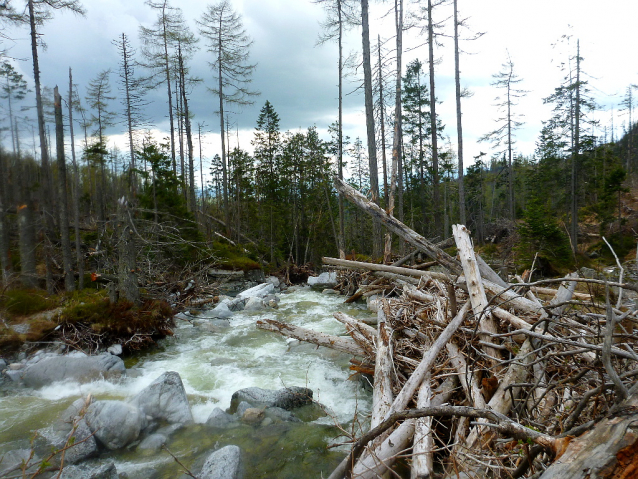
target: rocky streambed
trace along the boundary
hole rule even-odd
[[[358,381],[349,381],[348,356],[257,330],[256,320],[273,319],[333,334],[345,334],[344,327],[331,316],[337,310],[359,318],[372,315],[362,306],[342,304],[344,298],[305,288],[283,295],[275,284],[266,283],[197,315],[179,314],[174,336],[164,339],[156,349],[122,360],[110,353],[88,360],[79,353],[64,355],[42,352],[2,366],[4,372],[0,392],[0,477],[22,477],[19,467],[22,461],[29,461],[36,470],[54,449],[62,449],[71,435],[77,444],[64,452],[64,478],[176,478],[184,474],[184,467],[199,477],[293,478],[327,476],[343,457],[343,452],[328,447],[340,433],[336,423],[347,429],[353,428],[353,417],[369,412],[370,395]],[[59,453],[46,461],[54,468],[62,459]]]

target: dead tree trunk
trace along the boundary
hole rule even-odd
[[[56,131],[56,147],[58,171],[58,186],[59,202],[61,245],[63,258],[63,264],[65,284],[65,290],[68,292],[75,290],[75,283],[69,231],[69,223],[67,193],[67,184],[66,163],[64,149],[64,142],[61,98],[57,85],[54,89],[54,104]]]
[[[136,260],[137,249],[135,243],[135,235],[134,228],[128,207],[128,202],[124,196],[118,202],[119,243],[118,247],[119,251],[118,285],[118,289],[120,297],[134,303],[139,302],[140,297],[138,284]]]

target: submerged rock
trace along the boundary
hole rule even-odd
[[[241,417],[242,422],[247,424],[254,425],[260,423],[264,419],[265,415],[264,411],[259,408],[247,408]]]
[[[62,472],[61,479],[120,479],[115,464],[111,462],[106,464],[96,467],[86,465],[65,467]]]
[[[234,445],[228,445],[210,454],[207,459],[198,477],[201,479],[243,479],[243,465],[241,459],[241,451],[239,447]]]
[[[122,375],[126,370],[124,363],[119,357],[108,353],[97,356],[52,356],[44,358],[33,364],[27,363],[26,368],[21,371],[21,378],[26,386],[36,388],[48,385],[54,382],[65,380],[87,381],[102,377],[112,377]]]
[[[85,416],[86,422],[100,444],[111,450],[119,449],[131,443],[137,439],[145,425],[145,418],[142,412],[136,407],[128,403],[121,401],[113,401],[105,400],[103,401],[97,401],[90,406]]]
[[[312,403],[313,391],[307,388],[299,387],[295,387],[283,388],[279,390],[268,390],[256,387],[251,387],[236,391],[231,398],[230,412],[235,412],[241,402],[246,402],[253,406],[258,408],[271,407],[278,407],[286,410],[290,410],[304,405]]]
[[[226,319],[231,317],[233,313],[226,302],[220,303],[207,314],[208,317],[219,319]]]
[[[188,424],[193,422],[193,417],[183,384],[180,375],[176,372],[170,371],[163,374],[154,381],[131,400],[130,403],[141,410],[144,414],[154,420],[165,421],[172,424]]]

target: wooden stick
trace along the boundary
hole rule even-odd
[[[353,269],[363,269],[371,271],[380,271],[415,277],[421,277],[429,279],[436,279],[444,281],[450,281],[450,277],[443,273],[430,272],[407,268],[377,264],[356,261],[342,260],[337,258],[323,257],[322,259],[323,263],[329,265],[344,266]]]

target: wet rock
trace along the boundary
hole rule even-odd
[[[337,291],[333,289],[324,289],[322,292],[322,294],[331,295],[337,295],[339,294],[338,291]]]
[[[264,410],[257,408],[247,408],[244,412],[241,418],[242,422],[250,425],[254,425],[262,422],[265,416]]]
[[[164,434],[155,433],[146,437],[137,447],[136,449],[157,451],[161,449],[162,445],[166,443],[168,439]]]
[[[107,353],[97,356],[70,355],[66,356],[49,356],[33,364],[28,363],[22,374],[22,379],[27,387],[38,388],[59,381],[66,380],[87,381],[101,377],[113,377],[122,375],[126,370],[124,363],[119,357]]]
[[[238,408],[239,404],[243,401],[248,403],[255,408],[278,407],[286,410],[290,410],[310,403],[312,402],[313,391],[307,388],[299,387],[295,387],[283,388],[279,390],[268,390],[255,387],[251,387],[236,391],[231,398],[230,412],[235,412]]]
[[[31,453],[31,449],[20,449],[18,450],[13,450],[6,453],[2,456],[2,462],[0,462],[0,477],[13,477],[11,476],[23,477],[20,470],[24,462],[29,461],[29,464],[33,465],[26,470],[28,475],[35,473],[38,468],[40,462],[40,458],[34,455],[30,460]],[[16,472],[16,474],[11,474],[12,472]]]
[[[241,459],[241,451],[238,446],[230,445],[218,450],[209,455],[198,477],[201,479],[243,479],[243,465]]]
[[[251,404],[245,401],[241,401],[237,407],[235,414],[238,418],[241,418],[247,409],[251,408],[252,406]]]
[[[251,281],[259,283],[263,283],[266,279],[263,270],[259,269],[254,269],[256,270],[249,270],[244,273],[245,277],[248,281]]]
[[[108,401],[97,401],[90,406],[85,416],[86,422],[100,444],[111,450],[119,449],[131,443],[137,439],[145,425],[145,418],[142,412],[136,407],[131,404],[120,401]]]
[[[337,276],[336,272],[325,272],[316,277],[308,277],[308,285],[315,289],[321,290],[335,287],[337,284]]]
[[[245,309],[246,303],[246,298],[242,298],[240,297],[238,298],[230,299],[225,303],[227,304],[230,311],[235,312],[241,311]]]
[[[121,479],[121,475],[118,474],[115,464],[111,462],[97,467],[93,467],[89,465],[84,465],[65,467],[62,472],[61,479]]]
[[[131,400],[130,404],[141,410],[143,414],[150,417],[155,420],[164,421],[173,424],[188,424],[193,422],[193,417],[183,384],[181,378],[177,372],[170,371],[163,374]]]
[[[238,426],[239,424],[236,417],[232,415],[228,414],[219,408],[216,407],[211,413],[207,419],[206,424],[209,427],[220,429],[228,429],[233,428]]]
[[[246,302],[245,311],[260,311],[264,309],[265,309],[264,302],[261,298],[257,297],[250,297]]]
[[[114,344],[107,349],[107,353],[108,352],[113,355],[118,356],[122,355],[123,351],[122,345],[120,344]]]
[[[249,298],[254,297],[263,298],[268,295],[274,293],[274,287],[272,283],[263,283],[248,289],[238,294],[237,298]]]
[[[7,368],[7,363],[4,359],[0,359],[0,371],[2,371]]]
[[[301,420],[295,416],[292,412],[286,410],[278,407],[267,407],[264,411],[266,417],[276,422],[278,421],[295,422],[301,422]]]
[[[4,370],[4,375],[12,381],[15,382],[19,382],[21,379],[22,375],[22,371],[18,370],[6,370],[5,372]]]
[[[279,279],[275,276],[268,276],[270,277],[266,278],[266,281],[270,283],[275,287],[273,288],[279,288],[281,283]]]
[[[220,303],[207,314],[208,317],[220,319],[225,319],[230,318],[233,314],[226,302]]]

